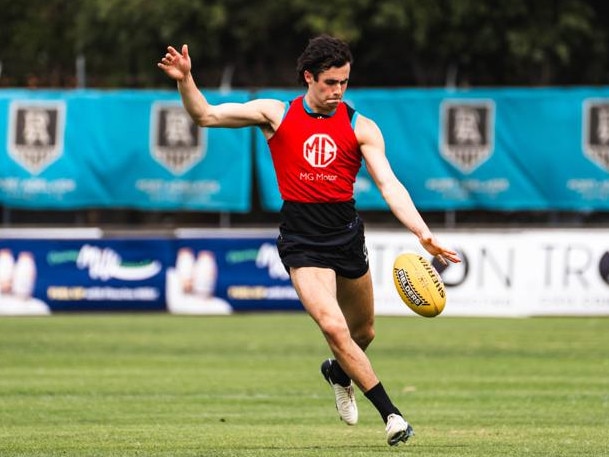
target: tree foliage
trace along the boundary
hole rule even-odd
[[[169,43],[176,46],[189,42],[196,77],[201,85],[214,86],[230,79],[235,87],[295,86],[295,60],[311,36],[321,33],[333,34],[350,42],[356,59],[352,82],[361,86],[438,86],[607,84],[609,38],[605,26],[609,18],[609,8],[604,2],[588,0],[513,0],[506,2],[487,0],[334,0],[324,2],[267,0],[30,0],[26,1],[0,0],[0,86],[71,87],[75,86],[75,63],[78,56],[84,56],[86,63],[87,85],[94,87],[167,87],[171,84],[155,66]]]

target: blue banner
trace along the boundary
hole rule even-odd
[[[418,207],[423,210],[489,209],[500,210],[605,210],[609,208],[609,89],[476,89],[455,91],[443,89],[402,89],[380,90],[348,89],[347,100],[358,112],[374,120],[383,131],[388,158],[397,176],[407,187]],[[256,163],[264,209],[277,210],[281,205],[266,141],[259,133],[256,142]],[[355,186],[355,198],[360,209],[387,210],[387,206],[366,170],[362,167]],[[289,100],[301,93],[296,91],[262,91],[256,96]]]
[[[175,260],[167,271],[167,307],[170,312],[181,314],[222,313],[233,311],[278,310],[302,310],[302,306],[290,281],[289,276],[280,260],[275,243],[277,236],[239,236],[234,234],[226,237],[200,237],[177,240]]]
[[[0,204],[9,207],[38,209],[123,208],[150,210],[196,210],[226,212],[246,212],[251,210],[253,157],[263,209],[277,212],[281,201],[266,140],[252,128],[230,129],[198,129],[182,109],[177,91],[58,91],[0,90]],[[347,100],[358,112],[376,121],[384,134],[387,156],[399,179],[406,185],[419,209],[425,210],[489,209],[494,210],[568,210],[591,211],[609,209],[609,88],[577,88],[443,90],[439,89],[348,89]],[[361,168],[355,186],[355,197],[360,210],[388,210],[365,167]],[[301,94],[302,90],[265,90],[257,92],[236,91],[226,95],[213,91],[205,92],[211,102],[243,102],[253,97],[275,98],[288,101]]]
[[[222,211],[247,212],[250,208],[252,158],[251,153],[251,129],[201,129],[195,125],[183,109],[177,91],[126,91],[106,92],[88,91],[0,91],[0,144],[7,149],[0,149],[0,203],[11,207],[68,209],[86,207]],[[210,91],[207,95],[210,102],[243,102],[249,98],[246,92],[235,92],[225,95]]]
[[[44,315],[56,312],[89,311],[167,311],[177,314],[227,314],[237,311],[270,310],[302,310],[301,305],[287,273],[280,260],[275,243],[276,234],[258,233],[254,236],[243,236],[231,231],[229,236],[207,235],[186,238],[56,239],[0,239],[0,315]]]
[[[68,240],[16,239],[12,240],[0,240],[0,314],[47,314],[58,311],[165,310],[165,289],[164,272],[172,245],[155,239],[121,240],[106,240],[96,239]]]

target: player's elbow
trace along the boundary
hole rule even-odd
[[[218,117],[210,113],[198,113],[191,116],[195,124],[200,127],[213,127],[218,125]]]
[[[387,202],[390,207],[402,203],[404,199],[410,199],[409,193],[405,187],[396,177],[384,181],[380,181],[377,185],[383,199]]]

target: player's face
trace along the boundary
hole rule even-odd
[[[348,85],[350,70],[350,64],[348,63],[341,67],[333,67],[320,73],[316,81],[312,73],[305,71],[304,76],[308,85],[307,100],[313,110],[317,112],[331,112],[336,109],[343,97]]]

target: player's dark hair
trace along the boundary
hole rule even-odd
[[[306,86],[306,82],[304,76],[305,71],[312,73],[316,81],[320,73],[333,67],[342,67],[348,63],[353,64],[353,58],[349,47],[347,43],[337,38],[324,34],[310,39],[308,45],[299,57],[297,61],[297,70],[299,82]]]

